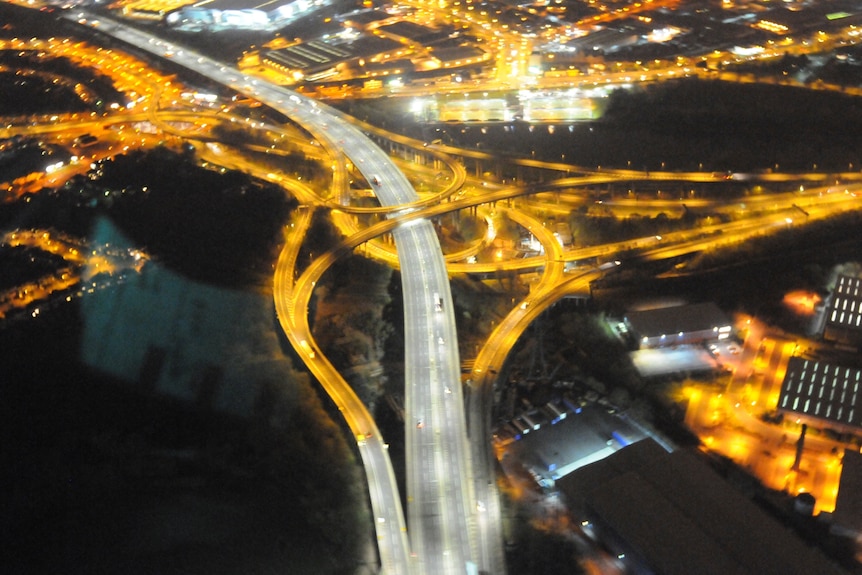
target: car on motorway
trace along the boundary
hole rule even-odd
[[[73,145],[83,147],[89,147],[96,144],[99,141],[96,137],[88,133],[75,138]]]
[[[371,178],[371,183],[375,186],[379,186],[381,185],[381,181],[379,177],[380,176],[374,175]]]
[[[300,341],[300,346],[305,353],[306,353],[309,358],[314,359],[316,356],[315,351],[311,347],[307,340]]]

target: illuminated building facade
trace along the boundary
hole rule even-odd
[[[635,336],[641,349],[693,344],[714,340],[727,339],[732,333],[732,324],[728,317],[712,302],[688,305],[628,312],[624,319],[628,330]]]

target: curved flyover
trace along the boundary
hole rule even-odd
[[[471,487],[471,470],[461,394],[448,392],[459,384],[459,363],[454,318],[446,268],[435,231],[427,220],[418,220],[393,231],[399,255],[404,291],[405,330],[406,440],[408,467],[408,510],[413,554],[408,558],[403,536],[386,531],[379,537],[383,572],[397,574],[463,575],[476,561],[477,510]],[[319,139],[340,147],[374,187],[381,204],[396,205],[414,203],[419,199],[407,180],[383,151],[347,121],[345,116],[308,98],[244,74],[232,68],[102,16],[93,16],[88,22],[98,22],[99,30],[160,57],[171,53],[173,62],[254,98],[291,118]],[[360,451],[367,470],[374,515],[385,520],[375,522],[379,536],[383,525],[403,526],[397,488],[391,481],[391,464],[381,442],[370,442]],[[352,429],[360,431],[373,423],[364,407],[339,388],[330,392]],[[309,340],[294,342],[314,374],[325,379],[331,375]],[[289,309],[291,301],[277,303],[280,318],[286,314],[289,328],[308,320],[304,310]],[[299,282],[297,290],[310,290],[312,285]],[[384,510],[379,501],[384,496],[389,504]],[[316,260],[308,271],[325,264]],[[292,328],[287,335],[296,339]],[[279,284],[290,280],[279,278]]]

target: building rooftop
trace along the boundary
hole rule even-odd
[[[408,21],[400,21],[380,26],[378,30],[394,36],[411,40],[423,46],[428,46],[447,38],[455,31],[450,28],[436,29],[427,27]]]
[[[479,48],[474,46],[464,45],[466,46],[445,47],[439,46],[430,51],[432,55],[444,64],[457,62],[465,60],[478,60],[486,57],[486,52]]]
[[[827,312],[826,320],[827,326],[832,326],[862,331],[862,278],[846,275],[839,275],[832,293],[830,308]]]
[[[692,451],[680,450],[668,453],[648,438],[562,478],[556,484],[567,497],[583,500],[585,516],[592,521],[601,540],[617,553],[625,553],[628,559],[657,574],[667,575],[714,574],[718,575],[778,573],[787,574],[838,574],[842,572],[816,550],[811,549],[753,503],[734,490]]]
[[[549,479],[557,479],[583,466],[609,455],[623,446],[641,439],[646,436],[619,416],[607,413],[603,408],[596,406],[586,406],[574,413],[568,413],[567,417],[554,424],[546,423],[538,430],[525,434],[520,440],[511,444],[507,448],[522,465]]]
[[[572,509],[577,510],[584,508],[592,490],[596,487],[607,483],[612,479],[629,471],[640,469],[661,458],[666,452],[657,442],[650,440],[636,442],[606,458],[599,464],[593,464],[585,466],[561,479],[557,483],[557,487],[566,494],[566,498]]]
[[[862,423],[862,393],[859,386],[862,381],[862,370],[799,357],[792,357],[789,361],[781,389],[778,405],[780,410],[810,417],[842,426],[859,427]]]
[[[855,450],[845,449],[842,464],[842,468],[836,506],[832,516],[834,526],[857,533],[862,532],[862,454]]]
[[[712,302],[628,312],[625,318],[629,325],[631,330],[641,337],[656,337],[666,334],[686,333],[713,330],[717,331],[723,328],[730,328],[731,322],[727,316]]]

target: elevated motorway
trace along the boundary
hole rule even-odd
[[[404,525],[398,492],[384,445],[379,441],[366,442],[360,450],[366,470],[380,549],[382,572],[397,575],[469,575],[481,569],[495,575],[506,572],[504,565],[480,565],[477,556],[477,503],[472,493],[471,469],[461,394],[451,392],[460,383],[460,364],[448,276],[437,236],[429,221],[421,219],[393,230],[403,276],[406,342],[405,389],[408,507],[410,550],[399,527]],[[339,147],[369,182],[373,182],[381,204],[392,206],[411,204],[419,199],[409,183],[384,152],[334,110],[288,90],[245,75],[235,69],[112,20],[88,14],[85,20],[102,32],[160,57],[170,56],[172,62],[254,98],[289,117],[327,145]],[[295,325],[304,321],[297,317],[296,309],[276,294],[280,320],[283,313],[288,336],[314,374],[325,380],[330,375],[310,339],[296,341]],[[325,386],[355,434],[365,434],[374,422],[349,388]],[[310,290],[312,283],[297,282],[298,289]],[[317,270],[328,263],[315,261],[310,269]],[[77,11],[66,16],[77,22]],[[289,281],[282,277],[279,286]]]
[[[408,505],[412,551],[407,546],[397,494],[391,498],[384,474],[376,472],[389,463],[380,440],[371,439],[360,445],[376,517],[385,519],[377,524],[384,573],[463,573],[467,565],[475,561],[481,568],[496,575],[503,572],[500,541],[487,526],[495,522],[494,495],[480,472],[471,475],[463,427],[463,406],[457,393],[458,358],[446,270],[439,265],[439,242],[423,217],[437,212],[430,208],[418,211],[421,204],[399,170],[340,115],[312,101],[245,76],[238,71],[188,53],[173,60],[177,62],[189,57],[188,66],[203,65],[218,79],[292,117],[328,146],[341,148],[373,186],[382,204],[406,221],[393,224],[404,281],[407,346],[407,389]],[[481,395],[489,391],[494,379],[491,371],[502,366],[507,351],[525,325],[568,289],[580,289],[600,273],[593,272],[565,281],[560,278],[560,261],[576,258],[558,253],[546,237],[546,256],[529,261],[496,264],[490,269],[545,268],[542,283],[550,288],[533,294],[526,307],[518,307],[477,362],[474,384]],[[373,421],[346,385],[336,384],[338,377],[317,351],[308,334],[303,295],[293,294],[284,304],[276,302],[280,317],[291,316],[285,332],[299,351],[303,340],[308,347],[304,360],[327,388],[357,436],[371,430],[373,438],[379,438]],[[716,181],[727,177],[697,172],[682,174],[617,170],[554,182],[561,187],[625,179]],[[643,249],[652,244],[661,251],[644,257],[667,257],[668,238],[658,246],[656,238],[644,238],[619,245],[590,248],[595,255],[610,255],[622,249]],[[550,186],[501,189],[462,204],[496,201]],[[330,264],[322,260],[294,286],[298,292],[310,294],[314,276]],[[715,238],[702,238],[679,247],[680,252],[698,250],[715,242]],[[732,234],[737,239],[757,232],[755,221]],[[476,404],[485,404],[470,421],[482,421],[490,412],[484,399]],[[435,207],[445,211],[462,206],[459,201]],[[465,263],[462,271],[480,271],[480,266]],[[774,226],[788,225],[785,218],[776,219],[773,214]],[[293,278],[282,278],[276,285],[289,285]],[[487,453],[476,453],[474,462],[478,464]],[[292,269],[292,263],[279,264],[279,269]],[[487,430],[477,431],[478,437],[487,438]],[[720,229],[729,240],[729,226]]]

